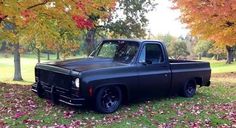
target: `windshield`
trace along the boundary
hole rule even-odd
[[[138,42],[130,41],[104,41],[99,47],[96,52],[95,51],[94,57],[104,58],[108,58],[113,60],[114,61],[120,62],[123,63],[127,63],[127,64],[131,62],[134,58],[138,50],[139,44]]]

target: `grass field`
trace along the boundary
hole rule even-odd
[[[0,83],[0,128],[5,127],[15,127],[19,128],[30,127],[55,127],[59,128],[76,127],[110,127],[119,128],[121,127],[126,128],[130,127],[135,128],[140,127],[145,128],[166,127],[170,128],[175,127],[179,128],[190,127],[198,128],[203,127],[236,128],[236,63],[229,65],[225,65],[224,62],[210,61],[213,72],[211,79],[212,83],[210,87],[206,87],[198,88],[197,94],[192,98],[172,97],[156,99],[149,101],[138,102],[123,106],[116,113],[105,115],[96,113],[91,108],[76,108],[61,104],[55,106],[49,101],[37,97],[31,90],[31,86],[23,86],[26,84],[32,84],[34,76],[34,66],[37,61],[31,56],[22,56],[22,73],[25,81],[15,84],[11,81],[13,74],[13,58],[5,58],[0,55],[0,81],[5,83]],[[44,62],[46,56],[42,56]],[[25,84],[23,85],[17,85],[19,84]]]
[[[3,57],[4,56],[0,54],[0,82],[10,83],[17,84],[24,84],[28,85],[33,83],[34,81],[34,68],[37,63],[36,55],[29,55],[31,54],[22,55],[21,60],[21,64],[22,76],[24,80],[25,81],[17,82],[12,81],[14,73],[14,60],[12,56],[11,56],[7,58]],[[51,59],[49,60],[47,60],[47,55],[45,54],[41,54],[41,62],[54,61],[56,61],[56,55],[52,54],[50,56]],[[78,56],[76,57],[80,57],[82,56]]]
[[[0,82],[12,83],[15,84],[15,83],[20,84],[32,84],[34,81],[34,66],[35,66],[37,62],[36,55],[32,55],[26,54],[28,55],[22,55],[21,61],[22,75],[24,81],[20,82],[16,82],[12,81],[14,72],[14,61],[12,56],[8,58],[6,58],[1,55],[0,56]],[[206,59],[203,61],[208,61],[211,63],[212,73],[219,73],[232,72],[236,72],[236,62],[233,62],[235,63],[229,65],[222,61],[206,60]],[[46,62],[49,60],[46,60],[46,54],[42,54],[41,58],[42,60],[42,62]],[[51,60],[49,61],[55,61],[56,56],[55,55],[51,55]],[[82,56],[78,56],[76,57],[80,57]]]

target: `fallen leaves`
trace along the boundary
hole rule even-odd
[[[115,113],[106,115],[98,114],[90,110],[80,110],[80,108],[75,108],[64,105],[53,105],[52,101],[38,98],[37,95],[32,92],[30,86],[0,84],[0,95],[3,99],[0,99],[0,127],[15,127],[19,126],[26,127],[35,127],[39,126],[43,128],[64,128],[87,127],[94,127],[98,125],[111,127],[115,124],[123,123],[128,126],[133,127],[151,127],[170,128],[179,126],[182,127],[189,127],[196,128],[203,127],[236,128],[236,86],[233,84],[222,85],[213,83],[214,85],[209,88],[198,89],[198,95],[191,99],[179,98],[180,97],[149,101],[123,106],[120,110]]]
[[[41,121],[39,120],[26,119],[22,121],[24,122],[22,123],[29,125],[37,125],[41,123]]]
[[[17,119],[27,114],[26,112],[18,112],[12,117],[15,119]]]
[[[64,118],[68,118],[67,119],[72,117],[75,113],[75,111],[64,111]]]
[[[4,127],[5,125],[5,123],[1,118],[0,123],[0,127]]]

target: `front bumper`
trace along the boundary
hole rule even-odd
[[[208,86],[209,87],[211,83],[211,81],[208,81],[205,86]]]
[[[48,89],[44,89],[44,94],[46,99],[47,98],[50,100],[55,100],[54,98],[56,98],[56,100],[60,102],[68,105],[75,106],[81,106],[85,105],[86,101],[86,99],[81,97],[73,96],[69,96],[64,94],[66,93],[63,93],[62,89],[55,87],[49,88],[45,86],[43,86],[43,88],[47,88]],[[37,83],[34,83],[32,86],[32,91],[36,93],[38,93],[37,90]]]

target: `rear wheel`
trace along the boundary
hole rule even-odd
[[[182,96],[187,97],[193,97],[195,95],[196,91],[196,85],[197,87],[196,82],[195,80],[190,80],[183,86],[182,91]]]
[[[121,103],[122,99],[122,95],[121,90],[120,88],[115,86],[111,87],[107,86],[109,87],[102,87],[101,90],[100,88],[96,94],[95,100],[96,106],[97,111],[103,113],[105,113],[106,114],[115,112],[119,107]]]

